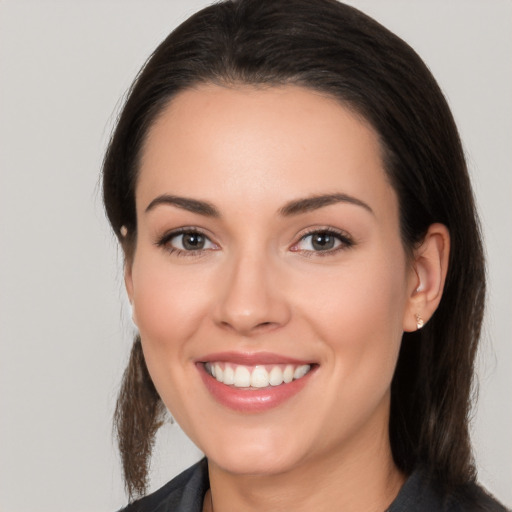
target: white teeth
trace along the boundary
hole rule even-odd
[[[310,366],[308,365],[304,365],[297,367],[294,372],[294,379],[299,379],[306,375],[308,372],[310,368]]]
[[[274,366],[271,371],[269,375],[269,381],[270,385],[275,386],[281,385],[283,382],[283,373],[280,367],[276,366]]]
[[[233,385],[234,383],[234,379],[235,373],[233,369],[230,365],[226,365],[224,371],[223,379],[223,383],[229,385]]]
[[[257,388],[261,388],[269,386],[269,375],[265,367],[260,366],[256,366],[253,371],[251,377],[251,386]]]
[[[287,365],[283,373],[283,379],[285,383],[290,383],[293,379],[294,374],[294,370],[293,366],[289,365]]]
[[[234,375],[234,387],[250,387],[251,383],[251,374],[247,368],[243,366],[237,366]]]
[[[260,365],[253,367],[248,367],[240,365],[234,365],[227,363],[215,362],[217,363],[206,363],[205,368],[216,380],[227,385],[232,385],[238,388],[264,388],[269,386],[278,386],[284,383],[289,383],[297,379],[304,377],[311,369],[310,365],[295,366],[290,364],[286,365],[267,365]]]
[[[223,371],[222,367],[218,364],[216,364],[214,365],[215,373],[215,377],[219,382],[223,382]]]

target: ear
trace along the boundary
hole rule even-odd
[[[414,250],[411,272],[409,276],[408,293],[408,301],[403,320],[403,330],[409,332],[417,330],[432,317],[440,302],[443,293],[448,267],[450,244],[450,237],[447,226],[437,223],[430,226],[420,246]]]
[[[129,301],[131,309],[131,316],[133,323],[137,326],[135,310],[133,303],[134,292],[133,288],[132,265],[131,261],[126,260],[124,266],[124,278],[125,286]]]

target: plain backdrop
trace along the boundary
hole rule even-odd
[[[120,470],[111,431],[111,420],[118,384],[129,351],[131,334],[125,310],[121,274],[122,261],[103,214],[98,178],[102,155],[124,93],[146,57],[174,26],[208,2],[201,0],[10,0],[0,0],[0,511],[5,512],[97,512],[117,510],[125,501]],[[478,371],[480,400],[474,416],[473,436],[481,481],[507,505],[512,506],[512,207],[512,1],[499,0],[351,0],[352,4],[373,16],[409,42],[429,64],[451,104],[466,148],[485,235],[489,264],[490,294]],[[152,472],[152,489],[159,486],[201,456],[176,425],[166,425],[159,437]]]

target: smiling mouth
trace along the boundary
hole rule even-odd
[[[249,366],[223,362],[207,362],[203,364],[207,373],[220,383],[236,388],[247,389],[259,389],[279,386],[283,384],[288,384],[295,380],[301,379],[311,371],[312,365],[308,364],[278,364]]]

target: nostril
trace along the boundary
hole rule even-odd
[[[268,321],[267,322],[263,322],[256,325],[253,330],[258,331],[263,331],[270,330],[279,326],[279,323]]]
[[[247,325],[233,324],[228,321],[222,321],[220,325],[225,328],[239,332],[242,332],[247,335],[250,335],[250,333],[256,333],[271,330],[279,326],[279,323],[269,321],[258,323],[254,325]]]

